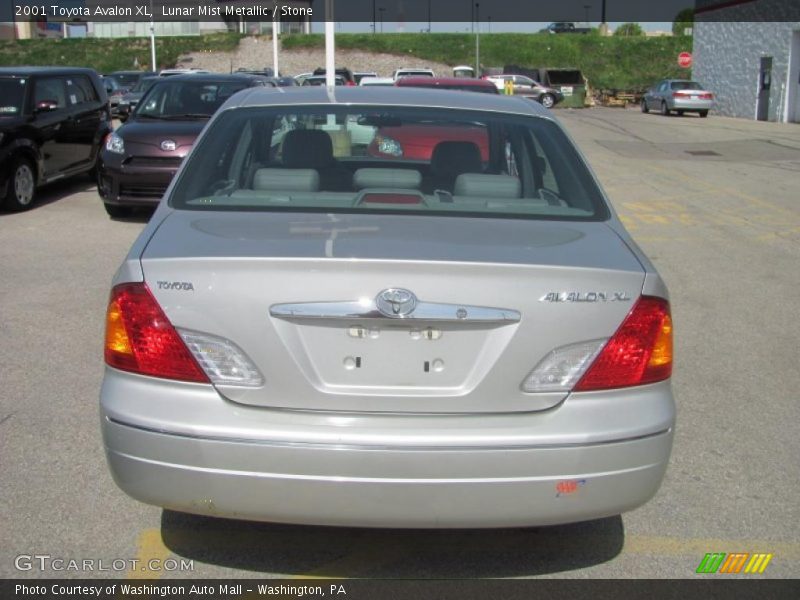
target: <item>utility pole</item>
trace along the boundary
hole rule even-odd
[[[376,0],[372,0],[372,32],[373,34],[377,33],[376,24]]]
[[[383,14],[385,10],[385,7],[381,7],[377,10],[379,10],[380,20],[380,32],[383,33]]]
[[[479,6],[480,5],[476,1],[475,5],[476,21],[476,56],[475,77],[480,77],[480,44],[479,40],[480,36]]]

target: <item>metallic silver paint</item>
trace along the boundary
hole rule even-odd
[[[264,373],[267,384],[258,390],[167,381],[106,368],[101,395],[101,422],[110,468],[119,486],[135,499],[186,512],[278,522],[380,527],[492,527],[556,524],[617,514],[645,503],[658,489],[669,458],[676,412],[670,382],[593,393],[521,393],[518,382],[555,346],[612,335],[630,308],[630,302],[540,303],[537,299],[552,290],[617,290],[635,298],[641,293],[668,297],[664,283],[608,205],[611,216],[605,223],[449,218],[445,221],[400,215],[345,215],[281,214],[212,214],[173,210],[164,199],[113,281],[192,281],[194,293],[150,289],[173,324],[233,339]],[[452,378],[447,385],[421,385],[423,370],[402,385],[384,385],[396,369],[380,368],[370,381],[368,352],[361,369],[343,370],[341,358],[367,350],[397,358],[396,343],[406,344],[428,324],[390,318],[363,323],[364,337],[348,334],[360,321],[341,323],[335,317],[306,320],[269,316],[270,306],[326,302],[333,298],[374,298],[377,292],[393,285],[404,287],[427,301],[456,306],[504,306],[520,315],[519,322],[479,324],[455,321],[436,324],[439,339],[417,338],[426,358],[444,357],[445,371],[428,375]],[[344,102],[384,105],[436,105],[446,95],[422,89],[336,88],[331,98],[319,88],[263,89],[238,93],[221,110],[250,106]],[[512,113],[554,119],[541,105],[517,98],[452,92],[448,108]],[[569,497],[557,497],[555,484],[564,479],[586,479],[586,484]],[[358,385],[345,379],[354,376],[366,379]]]

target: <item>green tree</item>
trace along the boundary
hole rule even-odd
[[[625,23],[616,28],[614,32],[614,36],[624,36],[628,37],[639,36],[644,36],[645,33],[641,26],[637,23]]]
[[[680,36],[684,36],[686,28],[692,28],[694,19],[694,9],[688,8],[680,11],[676,16],[672,26],[673,35]]]

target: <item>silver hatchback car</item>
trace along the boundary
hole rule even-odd
[[[671,389],[672,327],[666,285],[621,224],[573,142],[547,109],[522,98],[411,88],[323,88],[253,89],[233,96],[212,118],[114,278],[107,314],[104,379],[100,399],[102,430],[109,466],[118,486],[135,499],[178,511],[251,520],[320,525],[433,528],[530,526],[573,522],[613,515],[641,506],[657,492],[670,457],[676,413]],[[375,139],[354,143],[348,126],[372,131]]]

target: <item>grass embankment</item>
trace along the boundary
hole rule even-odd
[[[521,34],[482,34],[480,38],[481,65],[501,67],[510,64],[528,67],[579,68],[595,89],[644,90],[658,79],[670,77],[690,77],[690,72],[677,66],[677,57],[680,51],[692,51],[692,37],[604,37],[594,34],[581,35]],[[424,34],[337,34],[336,47],[404,55],[421,60],[439,61],[454,66],[460,64],[475,65],[475,37],[470,34]],[[324,36],[315,34],[286,36],[283,40],[283,48],[324,47]]]
[[[8,41],[0,41],[0,66],[25,65],[45,65],[80,66],[91,67],[103,74],[117,70],[132,70],[137,61],[141,69],[150,69],[150,38],[124,38],[116,39],[94,38],[72,38],[70,39],[43,39]],[[157,60],[160,68],[173,66],[181,56],[191,52],[213,51],[217,52],[234,51],[237,47],[241,36],[237,34],[222,33],[204,36],[164,37],[156,37]]]
[[[503,34],[482,34],[481,39],[481,63],[486,66],[502,66],[512,64],[528,67],[579,68],[595,89],[642,90],[660,78],[690,76],[690,72],[677,66],[677,54],[682,51],[692,51],[691,37],[601,37],[597,35]],[[117,70],[133,69],[136,60],[142,69],[149,68],[150,52],[150,38],[109,39],[83,38],[84,39],[0,41],[0,65],[57,65],[88,66],[105,73]],[[471,34],[340,34],[335,37],[338,48],[390,53],[409,57],[409,64],[419,61],[431,60],[453,65],[474,63],[475,39]],[[231,52],[235,50],[241,36],[232,32],[205,36],[157,37],[157,55],[160,68],[173,66],[180,57],[191,52]],[[286,35],[282,40],[283,49],[324,48],[323,35]]]

